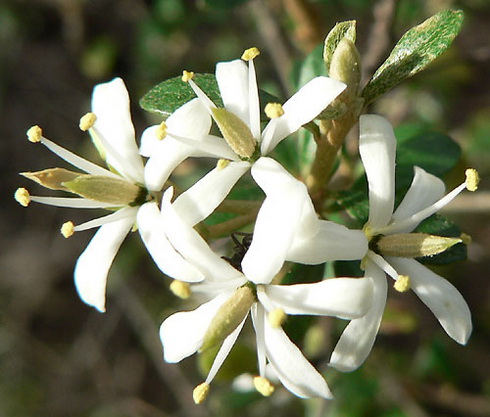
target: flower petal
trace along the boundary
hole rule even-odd
[[[225,108],[233,113],[241,119],[250,129],[249,104],[249,76],[247,64],[243,61],[239,59],[228,62],[221,62],[216,65],[216,78]]]
[[[414,214],[430,206],[444,196],[445,190],[445,186],[442,180],[419,167],[414,166],[414,177],[410,187],[403,199],[393,214],[392,218],[394,223],[407,219]],[[409,233],[419,224],[414,222],[413,224],[405,224],[405,228],[393,228],[391,225],[387,227],[387,233]]]
[[[203,104],[200,99],[195,98],[177,109],[166,121],[168,133],[173,135],[199,139],[208,135],[212,124],[212,120],[208,110]]]
[[[74,273],[75,284],[80,297],[84,302],[103,312],[105,311],[106,288],[109,269],[124,239],[134,224],[135,217],[131,216],[101,226],[77,261]],[[121,209],[124,210],[134,210],[132,209]]]
[[[371,308],[363,317],[352,320],[344,330],[331,356],[329,365],[343,372],[347,372],[355,370],[365,361],[371,350],[378,332],[386,302],[387,292],[387,285],[384,272],[368,260],[365,275],[373,280],[373,298]]]
[[[364,232],[357,230],[351,230],[344,226],[333,222],[318,219],[317,226],[318,233],[311,238],[307,239],[298,238],[296,235],[287,253],[287,260],[289,261],[307,264],[317,264],[335,260],[355,260],[362,259],[365,255],[368,249],[368,243]]]
[[[395,164],[396,140],[392,126],[387,120],[380,116],[376,115],[364,115],[360,117],[360,138],[359,149],[362,161],[363,162],[369,185],[369,219],[368,223],[370,227],[375,230],[387,225],[391,218],[394,206],[395,178]]]
[[[173,204],[175,209],[186,223],[193,226],[209,216],[215,209],[226,197],[232,188],[244,173],[250,168],[250,164],[246,162],[232,162],[222,169],[216,168],[211,171],[176,199]]]
[[[165,193],[162,200],[161,211],[162,220],[169,240],[175,248],[186,260],[190,262],[203,273],[207,280],[227,281],[237,277],[242,277],[242,274],[228,263],[213,252],[206,242],[194,229],[183,220],[170,202],[170,199],[173,191],[170,187]]]
[[[221,294],[192,311],[179,312],[171,315],[163,322],[160,328],[160,336],[163,347],[165,361],[171,363],[175,363],[195,353],[201,347],[206,333],[211,322],[222,305],[230,296],[230,292]]]
[[[182,257],[174,248],[167,239],[165,230],[157,203],[153,202],[142,205],[138,211],[137,220],[138,230],[145,245],[153,259],[161,271],[172,278],[187,282],[198,282],[204,280],[204,275],[196,268]]]
[[[413,290],[427,307],[431,310],[449,336],[457,342],[463,345],[466,344],[472,331],[471,313],[467,304],[460,292],[448,281],[413,259],[395,258],[390,256],[389,261],[397,270],[401,274],[410,276],[411,286]]]
[[[329,399],[333,398],[331,393],[325,380],[308,361],[303,355],[296,345],[290,340],[281,328],[274,328],[269,324],[266,318],[264,324],[266,352],[269,361],[281,382],[285,387],[294,394],[302,398],[317,397],[321,397]]]
[[[283,309],[285,313],[296,315],[323,315],[334,316],[347,319],[357,318],[366,313],[371,306],[373,287],[372,280],[367,278],[334,278],[315,283],[288,285],[272,285],[264,286],[263,290],[274,304]],[[257,291],[259,301],[261,298],[261,291]]]
[[[272,151],[281,140],[298,130],[302,126],[312,120],[317,116],[345,89],[346,85],[336,80],[323,76],[317,77],[307,83],[283,105],[284,114],[280,117],[272,119],[268,124],[262,133],[261,154],[265,155]]]
[[[263,157],[258,160],[252,168],[252,174],[257,183],[265,192],[267,196],[259,211],[255,226],[252,242],[242,262],[242,268],[244,273],[249,280],[257,284],[268,284],[283,265],[297,227],[305,197],[305,185],[293,177],[278,163],[272,159]]]
[[[94,89],[92,99],[92,110],[97,118],[93,128],[105,148],[107,163],[127,178],[139,183],[143,183],[144,179],[143,174],[143,163],[141,159],[135,139],[135,134],[130,113],[130,105],[128,92],[122,79],[116,78],[110,82],[97,85]]]

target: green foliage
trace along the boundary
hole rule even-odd
[[[446,10],[435,15],[405,33],[396,45],[387,59],[375,73],[363,91],[362,95],[368,104],[384,93],[391,89],[407,78],[417,73],[423,69],[447,49],[461,29],[463,18],[463,12],[459,10]]]
[[[323,53],[323,57],[326,69],[329,70],[333,55],[335,51],[342,39],[348,39],[354,44],[356,40],[356,23],[355,19],[350,21],[340,22],[336,24],[334,28],[330,31],[325,40]]]

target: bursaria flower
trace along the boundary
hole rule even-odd
[[[415,257],[435,255],[462,240],[412,233],[419,223],[441,209],[465,189],[472,191],[476,190],[477,180],[476,170],[467,170],[467,181],[446,195],[444,183],[438,178],[419,167],[414,168],[415,173],[411,186],[396,210],[394,212],[395,186],[395,162],[396,140],[392,126],[386,119],[376,115],[363,115],[360,120],[360,154],[367,175],[369,190],[369,218],[363,230],[370,243],[370,248],[363,258],[364,273],[373,279],[374,285],[373,305],[365,316],[351,321],[346,328],[332,353],[330,365],[342,371],[352,371],[362,364],[371,350],[379,328],[387,297],[387,287],[385,273],[395,280],[394,288],[401,292],[411,288],[436,317],[448,335],[458,343],[465,344],[469,338],[472,328],[470,309],[460,293],[451,283],[418,262]]]
[[[137,146],[129,106],[129,96],[123,81],[117,78],[110,82],[98,85],[94,88],[92,100],[92,112],[81,118],[80,129],[89,131],[96,146],[107,164],[107,169],[78,156],[44,137],[40,128],[35,126],[29,130],[28,137],[33,142],[40,142],[53,152],[83,172],[77,172],[59,168],[48,169],[43,171],[22,173],[27,177],[50,189],[60,190],[76,194],[78,198],[31,196],[25,188],[17,190],[16,199],[25,206],[31,201],[55,206],[76,208],[107,209],[113,213],[76,225],[67,221],[62,228],[63,235],[69,238],[74,232],[95,228],[99,229],[77,261],[74,274],[76,287],[82,300],[101,311],[105,311],[107,274],[121,244],[131,229],[137,227],[144,242],[155,262],[164,273],[184,281],[192,282],[201,281],[205,277],[175,250],[167,239],[160,215],[158,202],[161,197],[161,190],[172,169],[182,161],[182,153],[168,154],[158,170],[152,165],[151,174],[147,172]],[[179,134],[197,139],[209,133],[211,119],[198,100],[193,100],[179,109],[167,119],[168,131],[163,142],[171,140],[171,133],[174,129]],[[147,144],[145,154],[150,156],[161,148],[156,143],[151,150]],[[187,123],[191,115],[193,122]],[[158,127],[152,127],[153,134]]]
[[[342,82],[323,76],[317,77],[307,83],[282,105],[278,103],[270,103],[264,108],[270,120],[262,131],[261,126],[259,95],[253,59],[259,54],[258,48],[251,48],[245,52],[240,60],[218,63],[216,69],[216,78],[223,102],[225,108],[218,108],[192,80],[192,73],[184,72],[184,78],[190,85],[222,133],[222,137],[209,135],[201,141],[191,140],[184,137],[176,139],[193,147],[198,152],[209,155],[213,155],[220,160],[216,168],[202,179],[203,183],[210,182],[214,184],[227,183],[230,190],[238,180],[260,158],[267,155],[284,139],[317,117],[346,87]],[[211,212],[226,196],[227,192],[220,194],[211,191],[205,201],[199,201],[202,210],[206,210],[205,204],[211,204],[207,211]],[[195,190],[188,192],[184,198],[189,200],[189,204],[197,204],[202,195],[193,196]]]
[[[163,322],[160,332],[166,362],[177,362],[195,353],[217,345],[220,347],[205,382],[196,388],[194,398],[197,403],[203,400],[211,382],[233,346],[247,317],[251,315],[256,334],[259,374],[255,381],[256,388],[264,395],[270,395],[274,389],[266,377],[267,364],[285,387],[297,396],[331,398],[331,393],[325,381],[283,331],[280,325],[287,315],[326,315],[349,319],[360,317],[370,308],[372,287],[370,278],[337,278],[315,283],[288,285],[279,285],[273,280],[287,259],[307,257],[305,248],[300,248],[294,237],[305,233],[310,237],[326,232],[330,237],[330,242],[323,241],[323,249],[331,252],[332,259],[358,257],[367,250],[367,243],[357,245],[357,249],[338,250],[337,246],[344,240],[349,242],[353,240],[351,234],[358,235],[361,231],[352,231],[340,225],[320,226],[323,222],[309,212],[313,210],[305,185],[290,175],[274,160],[264,157],[257,161],[252,168],[252,174],[267,196],[259,212],[252,241],[241,262],[241,268],[236,269],[215,253],[186,220],[184,212],[171,203],[170,189],[165,193],[162,202],[162,218],[166,226],[168,237],[177,250],[205,276],[205,281],[191,286],[191,291],[208,300],[195,310],[175,313]],[[303,217],[310,221],[300,222]]]

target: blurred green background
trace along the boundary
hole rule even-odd
[[[197,0],[1,0],[0,9],[0,154],[1,158],[0,273],[0,417],[225,416],[371,416],[375,417],[490,416],[490,221],[490,187],[486,178],[490,172],[490,2],[486,0]],[[448,338],[428,310],[413,294],[392,295],[373,354],[359,371],[345,375],[326,367],[329,351],[343,324],[325,319],[319,320],[308,336],[310,358],[326,376],[336,397],[335,401],[300,400],[281,388],[270,398],[234,390],[225,375],[214,382],[207,402],[199,407],[192,404],[192,388],[203,380],[194,357],[177,366],[163,363],[157,328],[162,320],[182,305],[168,292],[168,279],[162,278],[137,236],[130,236],[121,249],[109,281],[108,313],[102,315],[81,303],[75,291],[72,274],[75,261],[93,233],[79,233],[68,241],[57,232],[64,221],[81,222],[94,214],[35,205],[23,210],[12,198],[16,187],[29,185],[17,172],[59,166],[59,160],[43,147],[29,144],[24,133],[33,123],[42,126],[47,137],[68,148],[91,157],[93,152],[86,135],[78,130],[78,118],[89,110],[92,86],[118,76],[124,78],[132,98],[134,122],[138,133],[158,119],[138,108],[138,100],[152,85],[187,70],[212,73],[216,62],[238,58],[244,49],[255,45],[263,52],[256,63],[260,85],[285,98],[291,93],[293,68],[322,40],[337,21],[358,19],[358,47],[363,58],[365,80],[378,66],[404,31],[444,8],[462,8],[466,15],[464,27],[451,49],[426,70],[382,98],[371,110],[387,117],[396,125],[418,125],[450,134],[464,149],[464,158],[453,176],[445,179],[449,187],[460,181],[463,167],[477,167],[483,178],[479,193],[463,195],[444,211],[473,237],[468,262],[437,270],[456,285],[466,298],[474,316],[474,332],[466,348]],[[247,343],[237,349],[230,361],[256,365]],[[318,343],[318,328],[331,336]]]

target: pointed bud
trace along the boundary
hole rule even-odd
[[[198,405],[204,402],[209,392],[210,386],[208,383],[204,382],[196,387],[193,391],[193,398],[194,402]]]
[[[61,234],[66,238],[67,238],[71,237],[74,233],[75,231],[73,222],[69,221],[64,223],[63,224],[60,231],[61,231]]]
[[[394,289],[399,292],[405,292],[409,290],[411,288],[411,284],[410,277],[406,275],[399,275],[397,279],[394,284]]]
[[[246,285],[237,289],[234,293],[220,308],[213,319],[205,334],[203,343],[200,349],[201,352],[223,342],[226,337],[233,332],[244,319],[249,312],[252,305],[255,301],[255,295],[250,286]]]
[[[257,377],[254,377],[253,382],[255,389],[261,394],[266,397],[270,396],[274,392],[275,388],[267,378],[259,376],[255,376]]]
[[[236,115],[223,108],[212,108],[212,114],[213,118],[218,126],[224,138],[236,154],[243,159],[248,159],[254,154],[257,146],[257,142],[254,138],[248,126]]]
[[[140,205],[145,201],[147,194],[146,190],[121,178],[121,179],[103,176],[89,175],[80,175],[74,180],[62,183],[69,191],[87,199],[114,204],[115,207],[122,206],[135,206]]]
[[[15,193],[14,197],[17,202],[24,207],[27,207],[30,203],[31,201],[30,194],[27,189],[23,188],[18,188]]]
[[[287,317],[287,316],[283,309],[279,308],[275,308],[268,313],[268,318],[270,325],[274,328],[278,328],[282,326],[282,325],[285,321]]]
[[[423,233],[409,233],[405,234],[397,234],[382,236],[375,244],[375,251],[385,256],[390,256],[410,258],[433,256],[443,252],[447,250],[456,244],[462,242],[462,238],[436,236]]]
[[[339,42],[332,56],[329,71],[329,76],[337,80],[344,82],[347,86],[346,93],[352,96],[357,95],[361,75],[360,60],[360,55],[353,41],[345,37]]]
[[[178,297],[182,299],[186,299],[190,297],[191,291],[189,283],[177,280],[173,280],[169,287],[172,293]]]
[[[77,178],[87,174],[83,174],[62,168],[53,168],[35,172],[24,172],[19,174],[41,185],[46,188],[54,190],[71,191],[64,185],[64,183],[75,180]]]

